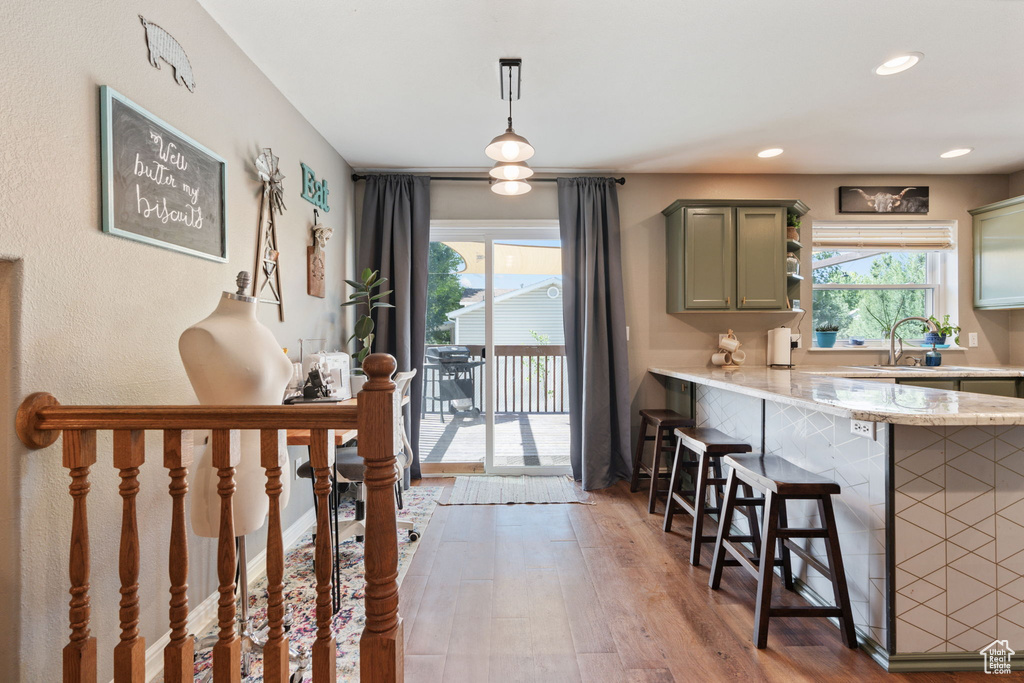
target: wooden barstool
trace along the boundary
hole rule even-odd
[[[640,470],[650,472],[651,480],[649,498],[649,514],[655,512],[660,474],[661,454],[665,451],[670,453],[674,450],[671,444],[665,445],[664,441],[666,437],[671,437],[673,430],[679,427],[687,427],[696,424],[693,419],[683,417],[678,412],[667,409],[643,409],[639,411],[641,418],[640,428],[634,457],[630,490],[635,493],[638,489]],[[642,462],[645,441],[655,440],[655,446],[651,468]],[[656,436],[647,436],[648,426],[656,427]]]
[[[753,454],[726,456],[723,462],[730,467],[726,487],[725,500],[719,526],[709,584],[712,589],[719,589],[723,568],[727,563],[726,552],[732,555],[737,564],[747,569],[758,581],[753,639],[758,650],[766,647],[770,616],[803,617],[838,617],[843,641],[849,648],[857,648],[857,641],[831,496],[841,492],[840,486],[831,480],[809,472],[780,457]],[[811,567],[831,581],[836,607],[799,606],[795,607],[771,607],[773,568],[781,563],[786,587],[792,589],[792,573],[790,565],[790,551],[798,555]],[[735,544],[740,538],[731,535],[731,522],[735,507],[745,504],[736,496],[741,481],[764,493],[764,517],[760,558],[757,565],[747,558],[742,547]],[[791,499],[816,500],[822,525],[818,528],[789,528],[785,514],[786,502]],[[790,540],[820,538],[826,540],[827,566]],[[779,544],[781,560],[775,560],[775,543]]]
[[[706,543],[714,543],[717,536],[704,534],[704,523],[708,514],[720,515],[723,498],[722,487],[726,482],[721,473],[720,458],[728,454],[747,453],[752,450],[750,445],[713,428],[684,427],[676,429],[677,446],[673,463],[665,514],[664,531],[670,533],[676,506],[680,507],[693,517],[690,560],[692,565],[699,566],[702,546]],[[751,530],[750,538],[744,538],[753,543],[756,551],[759,547],[758,526],[756,512],[752,504],[746,508]],[[679,491],[682,469],[688,470],[695,481],[695,489]],[[714,486],[716,506],[708,506],[708,494]],[[752,496],[749,486],[745,486],[744,492],[748,497]],[[693,458],[683,458],[688,453],[693,453]],[[693,497],[693,505],[687,499],[688,495]]]

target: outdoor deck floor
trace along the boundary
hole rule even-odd
[[[499,466],[536,465],[569,465],[569,416],[565,413],[498,413],[496,417],[494,465]],[[421,421],[419,450],[421,463],[483,462],[485,454],[485,419],[483,415],[476,417],[469,415],[446,415],[443,425],[437,413],[428,413]]]

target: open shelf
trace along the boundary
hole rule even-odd
[[[798,281],[802,281],[804,279],[803,276],[795,274],[787,274],[787,279],[792,282]]]
[[[802,244],[798,241],[790,239],[787,239],[787,250],[790,251],[798,250],[802,249]]]

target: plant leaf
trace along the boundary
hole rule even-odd
[[[358,290],[363,290],[363,284],[355,281],[346,279],[345,282],[352,287]]]
[[[373,271],[368,267],[362,271],[361,278],[365,283],[371,276]]]

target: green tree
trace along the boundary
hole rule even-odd
[[[428,279],[426,325],[426,344],[447,344],[452,342],[451,330],[443,328],[449,321],[447,314],[460,308],[464,292],[458,273],[464,266],[464,261],[458,253],[442,242],[431,242],[429,246],[428,261]]]

